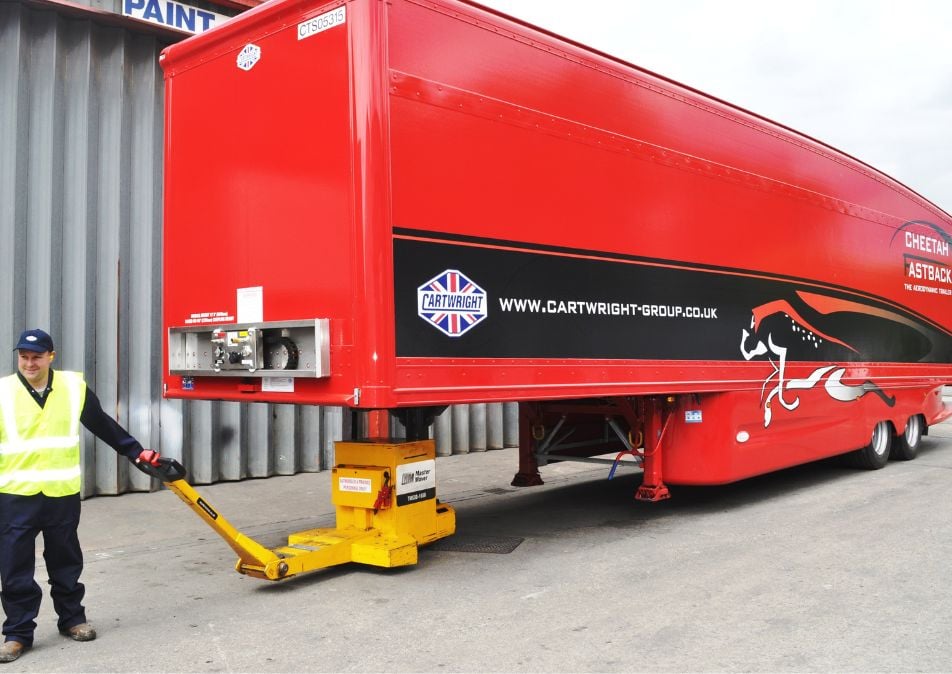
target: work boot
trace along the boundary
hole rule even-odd
[[[5,641],[0,647],[0,663],[5,663],[14,661],[19,658],[28,647],[22,643],[17,641]]]
[[[91,641],[95,639],[97,635],[95,629],[88,623],[82,623],[61,631],[62,634],[76,641]]]

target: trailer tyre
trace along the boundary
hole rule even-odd
[[[851,453],[855,463],[858,467],[870,470],[877,470],[885,466],[889,458],[893,435],[889,422],[881,421],[876,424],[872,432],[870,443],[864,447]]]
[[[907,461],[915,459],[918,453],[919,448],[924,428],[924,423],[921,415],[913,415],[908,420],[903,432],[895,437],[892,445],[891,456],[894,459]]]

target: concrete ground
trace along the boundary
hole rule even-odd
[[[15,663],[0,665],[0,672],[341,672],[914,671],[952,671],[952,431],[952,422],[931,429],[918,459],[868,473],[825,461],[722,487],[674,488],[672,500],[652,505],[631,500],[639,476],[630,470],[607,482],[607,467],[562,463],[542,469],[546,486],[518,490],[508,485],[516,466],[515,449],[438,459],[439,494],[457,508],[458,532],[455,543],[517,545],[511,552],[486,553],[424,547],[418,566],[389,570],[348,565],[273,584],[234,573],[234,553],[169,491],[86,501],[80,535],[86,554],[87,611],[100,636],[94,643],[74,643],[57,634],[49,596],[45,596],[34,648]],[[329,472],[208,486],[198,490],[241,530],[269,546],[281,544],[286,533],[333,524]],[[37,576],[46,591],[45,570],[40,564]]]

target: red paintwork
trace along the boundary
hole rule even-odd
[[[798,462],[731,441],[739,425],[762,423],[761,388],[771,366],[766,362],[396,358],[394,340],[393,227],[754,270],[855,289],[916,313],[948,333],[952,328],[952,298],[903,291],[901,256],[890,240],[903,221],[930,220],[952,233],[951,216],[884,174],[811,138],[701,93],[467,2],[448,0],[357,0],[326,3],[288,0],[260,6],[214,30],[170,47],[163,53],[167,92],[164,325],[175,328],[196,311],[234,311],[236,287],[264,286],[264,321],[330,317],[332,377],[297,382],[295,394],[239,393],[237,379],[198,379],[193,391],[182,390],[180,378],[165,376],[168,397],[353,405],[357,388],[362,409],[430,404],[705,392],[704,413],[731,419],[731,423],[671,424],[671,447],[722,446],[726,455],[707,454],[709,466],[690,450],[666,449],[664,475],[683,482],[724,481]],[[843,381],[874,378],[900,390],[893,420],[898,430],[912,413],[925,413],[930,424],[946,413],[931,391],[952,377],[952,364],[853,363]],[[342,4],[347,7],[347,24],[298,41],[296,24]],[[819,435],[843,409],[816,391],[803,392]],[[250,41],[262,48],[262,60],[248,73],[235,67],[236,54]],[[788,447],[791,455],[816,458],[816,437]],[[817,363],[794,363],[787,374],[804,377]],[[836,309],[825,296],[814,304],[822,312]],[[855,441],[864,445],[870,428],[864,423]],[[788,422],[778,406],[776,428]]]

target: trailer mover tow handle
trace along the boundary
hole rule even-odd
[[[144,472],[160,480],[222,537],[239,556],[236,568],[240,573],[252,572],[256,574],[266,575],[269,570],[277,571],[277,579],[287,573],[287,566],[276,554],[240,532],[208,503],[185,479],[186,471],[183,465],[174,459],[161,457],[158,467],[143,463],[138,466]]]

